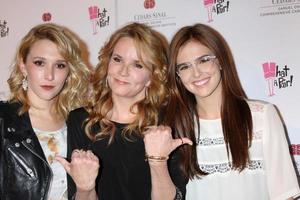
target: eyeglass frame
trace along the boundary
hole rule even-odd
[[[179,68],[183,66],[183,65],[189,67],[186,70],[192,69],[193,65],[194,67],[196,66],[200,64],[200,65],[206,62],[214,61],[214,60],[218,58],[215,55],[211,54],[207,55],[203,55],[197,58],[192,62],[194,63],[189,62],[185,62],[175,66],[176,70],[175,70],[177,75],[180,76],[180,72]],[[206,59],[208,58],[208,60],[204,60]],[[203,72],[201,73],[205,73],[207,72]]]

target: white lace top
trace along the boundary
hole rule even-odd
[[[201,131],[199,143],[197,150],[198,162],[201,169],[209,174],[201,179],[190,180],[187,186],[187,200],[197,200],[201,199],[208,200],[281,200],[298,196],[300,192],[296,177],[295,170],[292,163],[284,130],[280,119],[273,105],[258,101],[248,101],[252,113],[254,134],[252,144],[250,148],[250,162],[247,168],[241,172],[235,171],[231,169],[231,163],[227,156],[226,148],[223,137],[221,119],[213,120],[204,120],[200,119],[200,129]]]
[[[38,138],[44,152],[46,158],[51,168],[53,173],[53,177],[50,188],[48,200],[67,200],[67,182],[66,173],[64,169],[60,163],[54,160],[55,155],[59,155],[65,157],[67,156],[67,128],[65,124],[64,127],[56,131],[51,132],[43,131],[33,128]]]

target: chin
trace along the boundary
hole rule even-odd
[[[204,98],[208,97],[212,95],[213,91],[204,91],[200,92],[198,91],[192,94],[195,94],[193,95],[200,97],[200,98]]]
[[[112,90],[112,94],[119,96],[125,96],[131,91],[125,90],[115,89],[117,90]]]
[[[49,94],[51,95],[47,94],[49,95],[41,94],[43,95],[39,95],[39,98],[46,101],[50,101],[54,99],[59,95],[57,94]]]

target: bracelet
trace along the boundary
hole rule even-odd
[[[161,162],[167,161],[169,158],[169,156],[155,156],[147,155],[146,153],[145,157],[145,161]]]

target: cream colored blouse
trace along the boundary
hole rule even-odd
[[[47,131],[43,131],[33,128],[38,138],[44,152],[46,158],[50,166],[53,173],[53,177],[50,188],[49,195],[49,200],[67,200],[67,180],[66,173],[62,165],[58,162],[54,160],[55,155],[59,155],[66,158],[67,154],[67,128],[65,124],[62,128],[56,131],[49,132]]]
[[[197,148],[198,163],[201,169],[209,174],[201,179],[189,181],[187,188],[187,200],[196,200],[200,199],[211,200],[284,200],[290,197],[294,197],[299,196],[300,192],[294,168],[292,163],[287,141],[282,123],[273,105],[264,102],[256,101],[248,101],[251,110],[253,121],[253,138],[252,145],[249,150],[250,152],[250,162],[247,167],[241,172],[231,169],[231,158],[227,157],[226,147],[224,141],[221,122],[221,119],[211,120],[204,120],[200,119],[200,139]]]

